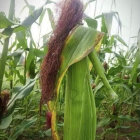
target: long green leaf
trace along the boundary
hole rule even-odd
[[[95,140],[96,126],[96,112],[95,103],[94,99],[93,94],[90,83],[90,75],[89,70],[87,57],[85,58],[79,62],[72,65],[68,70],[67,77],[67,81],[65,97],[65,105],[64,124],[64,140],[74,140],[76,137],[76,140]]]
[[[104,73],[104,69],[99,59],[97,53],[96,55],[96,51],[92,51],[94,52],[90,53],[89,57],[96,71],[104,84],[107,89],[108,93],[109,96],[113,99],[117,99],[118,96],[117,95],[113,90],[110,85]]]
[[[22,134],[25,129],[27,129],[33,125],[37,119],[38,118],[33,117],[27,120],[25,120],[15,128],[12,134],[10,135],[9,140],[16,140],[19,136],[20,135]]]
[[[24,20],[21,24],[22,25],[18,25],[20,26],[14,28],[14,32],[17,32],[22,31],[29,27],[38,19],[41,14],[43,10],[43,5],[42,7],[36,10]]]
[[[12,97],[9,102],[7,106],[8,106],[8,110],[12,108],[16,101],[16,100],[23,99],[21,98],[25,97],[32,91],[36,81],[36,77],[35,79],[31,79],[26,85],[17,90],[17,91]]]
[[[43,10],[43,7],[40,8],[36,10],[29,16],[23,21],[21,25],[26,27],[30,27],[38,18],[41,14]]]
[[[85,20],[88,26],[93,28],[96,29],[97,29],[97,20],[93,19],[89,17],[86,17]]]
[[[124,40],[118,35],[114,35],[112,36],[125,46],[128,47],[128,46]]]
[[[52,29],[54,29],[55,25],[54,17],[53,13],[50,8],[47,8],[47,10],[49,18],[51,25]]]

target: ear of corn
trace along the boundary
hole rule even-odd
[[[78,139],[79,140],[94,140],[95,138],[96,124],[96,115],[94,99],[91,88],[89,80],[89,69],[87,57],[89,54],[102,38],[103,34],[98,32],[92,28],[87,28],[80,26],[78,28],[74,30],[72,34],[68,37],[64,48],[61,55],[61,65],[58,73],[57,76],[55,92],[57,94],[57,98],[53,102],[54,107],[50,107],[52,108],[51,112],[53,112],[52,115],[52,133],[53,137],[55,140],[59,140],[58,133],[57,135],[56,118],[56,108],[58,95],[61,82],[67,70],[68,71],[67,82],[66,98],[65,107],[64,133],[64,140]],[[70,111],[69,109],[70,106]]]

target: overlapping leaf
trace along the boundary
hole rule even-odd
[[[98,32],[92,28],[87,28],[80,26],[79,26],[68,39],[66,43],[65,48],[63,50],[61,57],[61,65],[60,69],[58,73],[56,87],[57,92],[59,90],[59,86],[63,77],[65,73],[69,67],[70,66],[75,63],[79,61],[88,55],[98,43],[99,42],[102,37],[99,40],[96,40],[98,37],[103,35],[103,34]],[[95,41],[99,41],[97,42]]]
[[[0,12],[0,29],[6,28],[13,25],[15,24],[7,18],[6,17],[4,13],[2,12]]]

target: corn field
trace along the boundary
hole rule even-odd
[[[28,15],[22,20],[16,16],[16,10],[17,0],[10,0],[10,4],[8,16],[0,10],[0,101],[0,140],[140,140],[140,29],[138,32],[133,43],[126,42],[120,34],[122,28],[122,24],[119,15],[117,11],[111,11],[95,16],[97,7],[97,0],[59,0],[61,1],[49,0],[45,1],[41,7],[37,9],[31,4],[29,0],[22,0],[25,4],[20,13],[24,13],[24,10],[28,10]],[[89,5],[95,3],[94,17],[89,16],[86,11]],[[111,34],[111,30],[113,26],[114,19],[115,17],[118,27],[118,34]],[[33,26],[37,26],[39,31],[39,35],[32,33]],[[47,29],[42,27],[43,21],[48,29],[45,34],[41,35],[41,31]],[[38,40],[35,40],[33,36],[39,36]],[[47,14],[48,19],[44,18]],[[57,11],[53,9],[57,7]]]

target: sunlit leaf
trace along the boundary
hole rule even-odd
[[[96,20],[89,17],[86,17],[85,20],[88,26],[93,28],[96,29],[97,29],[97,21]]]
[[[38,19],[42,12],[43,11],[43,7],[40,8],[36,10],[30,15],[18,26],[14,28],[14,32],[22,31],[29,27]]]
[[[67,70],[69,66],[79,61],[85,57],[92,51],[96,44],[95,45],[95,40],[100,34],[100,38],[102,36],[104,35],[98,32],[92,28],[86,28],[81,26],[77,28],[72,35],[72,36],[69,37],[66,44],[61,56],[61,60],[62,62],[58,75],[58,79],[60,78],[60,80],[58,80],[58,85],[57,83],[58,88],[60,83],[59,83],[62,78]],[[102,38],[98,39],[100,40]],[[83,47],[86,46],[88,47]]]
[[[7,18],[6,17],[4,13],[2,12],[0,12],[0,29],[6,28],[11,26],[15,24]]]
[[[50,8],[47,8],[47,10],[49,18],[51,25],[52,29],[54,29],[55,25],[55,23],[53,13]]]
[[[113,35],[115,39],[116,39],[125,46],[128,47],[128,46],[122,38],[118,35]]]
[[[45,15],[46,11],[46,9],[44,9],[39,18],[39,24],[41,24]]]

